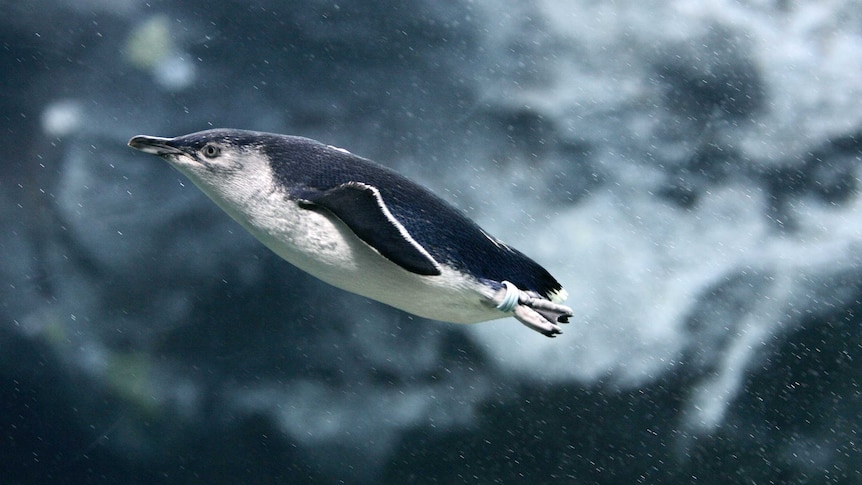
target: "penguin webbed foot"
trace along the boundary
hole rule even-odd
[[[563,332],[558,323],[568,323],[573,311],[569,307],[557,304],[545,299],[531,297],[522,291],[518,303],[513,311],[515,318],[527,327],[544,335],[552,338]]]
[[[494,302],[497,309],[506,312],[511,311],[516,319],[529,328],[551,338],[562,333],[559,323],[568,323],[574,311],[569,307],[554,303],[546,299],[534,297],[530,294],[519,289],[509,282],[503,282],[504,288],[497,294]]]

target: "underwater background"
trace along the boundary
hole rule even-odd
[[[574,1],[550,0],[264,1],[0,0],[0,483],[724,483],[862,483],[862,203],[858,189],[862,151],[862,4],[849,0]],[[496,235],[545,265],[567,287],[575,316],[557,339],[547,339],[508,319],[467,326],[424,320],[322,284],[271,254],[166,163],[125,146],[132,135],[176,136],[213,127],[230,127],[305,135],[378,161],[429,187]]]

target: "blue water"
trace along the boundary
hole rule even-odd
[[[862,134],[862,7],[853,2],[523,2],[514,0],[375,2],[124,2],[51,0],[44,2],[0,2],[0,282],[0,483],[862,483],[860,403],[862,209],[858,191]],[[230,127],[310,136],[388,165],[436,192],[494,234],[538,261],[565,285],[575,316],[559,338],[549,340],[509,319],[466,326],[424,320],[322,284],[268,252],[169,165],[125,146],[132,135],[174,136],[213,127]]]

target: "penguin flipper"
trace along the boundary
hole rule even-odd
[[[430,276],[441,274],[439,265],[427,251],[409,233],[406,229],[392,214],[387,207],[378,189],[371,185],[359,182],[348,182],[327,190],[304,194],[301,198],[307,206],[317,206],[328,210],[345,224],[362,240],[386,258],[406,270],[416,274]]]

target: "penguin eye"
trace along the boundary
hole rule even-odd
[[[220,153],[220,148],[217,146],[212,144],[208,144],[203,147],[202,152],[205,157],[209,158],[213,158],[217,157]]]

